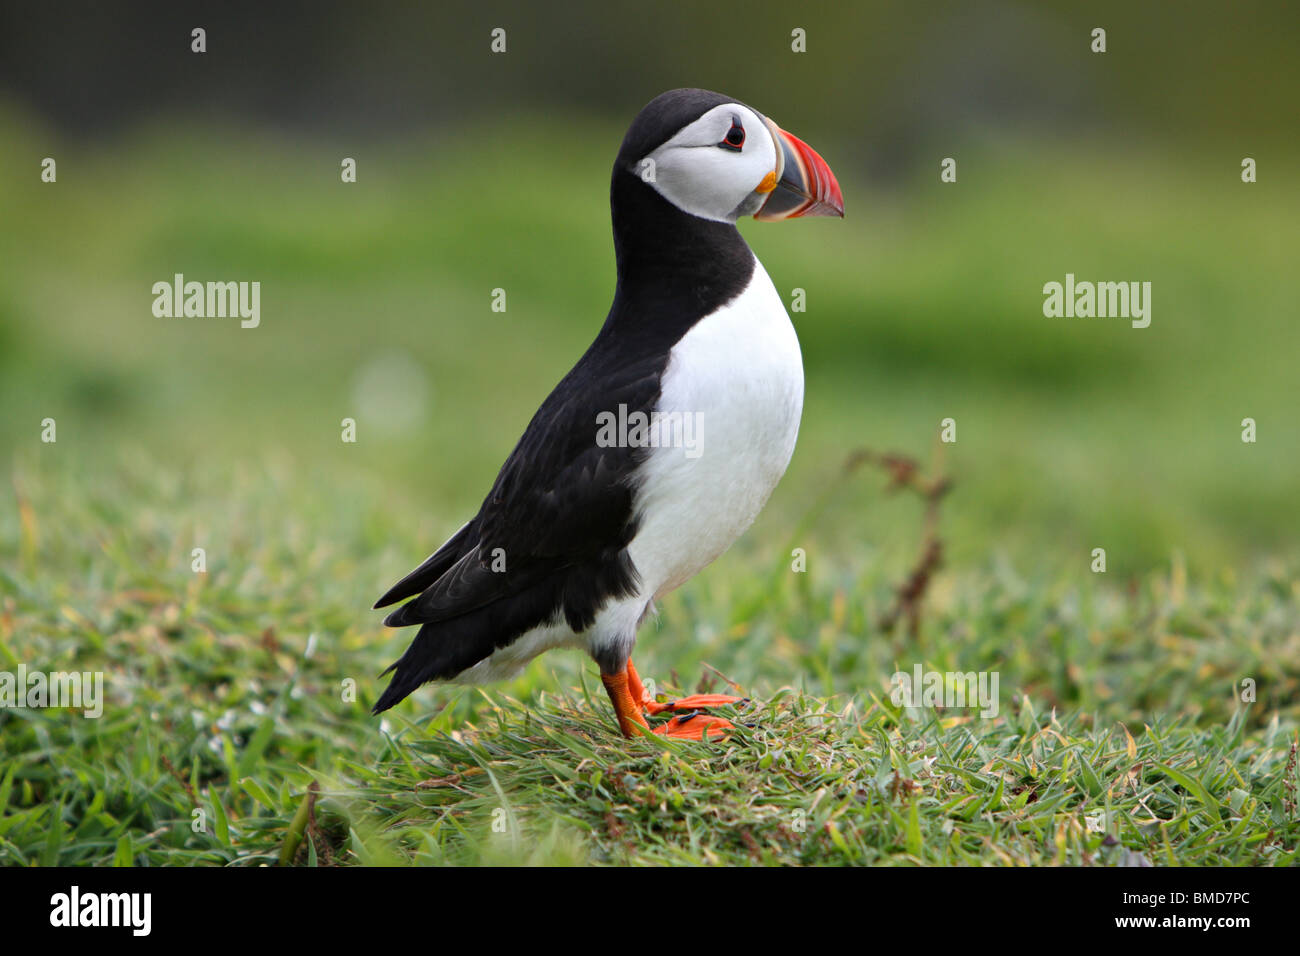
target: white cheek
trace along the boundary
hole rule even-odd
[[[714,109],[681,131],[671,140],[650,154],[654,173],[653,186],[662,196],[684,211],[702,218],[733,223],[739,208],[753,197],[757,187],[776,164],[775,146],[765,123],[753,112],[736,104],[728,104]],[[741,152],[717,147],[734,120],[739,119],[746,131],[746,141]]]
[[[655,160],[655,186],[663,196],[685,211],[704,218],[732,222],[736,208],[748,198],[772,167],[772,158],[761,155],[771,149],[749,148],[740,154],[714,146],[666,148],[651,155]]]

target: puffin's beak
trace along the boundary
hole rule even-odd
[[[757,220],[778,220],[803,216],[843,216],[843,198],[835,176],[821,156],[804,142],[764,117],[781,153],[771,179],[765,180],[763,186],[775,180],[767,199],[754,216]]]

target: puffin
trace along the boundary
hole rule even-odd
[[[410,598],[383,621],[388,627],[420,627],[405,653],[380,675],[393,675],[372,710],[379,715],[428,682],[481,684],[511,678],[540,653],[562,647],[583,649],[596,663],[624,738],[647,732],[688,741],[718,739],[735,725],[709,710],[742,702],[729,694],[698,694],[660,703],[650,695],[631,661],[639,627],[662,597],[682,585],[720,556],[754,521],[783,475],[794,451],[802,413],[804,378],[799,341],[780,294],[736,226],[743,216],[765,221],[843,214],[843,197],[835,176],[817,151],[752,107],[719,92],[690,88],[663,92],[644,107],[629,127],[613,165],[610,200],[617,279],[612,305],[592,344],[539,407],[495,479],[477,514],[374,604],[379,609]]]

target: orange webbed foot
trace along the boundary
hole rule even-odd
[[[681,712],[713,707],[746,703],[749,699],[734,696],[718,694],[698,694],[672,700],[664,703],[660,703],[649,700],[643,701],[644,709],[652,715],[666,711]]]
[[[644,715],[670,712],[675,715],[665,723],[653,728],[653,733],[669,738],[700,741],[722,739],[735,725],[731,721],[702,712],[705,708],[745,703],[749,699],[725,694],[696,694],[661,703],[655,701],[645,688],[630,659],[624,669],[616,674],[601,675],[618,717],[621,732],[628,738],[650,729]]]
[[[677,715],[664,724],[654,729],[655,734],[675,739],[699,741],[720,740],[724,738],[729,730],[734,729],[735,725],[723,718],[694,711],[689,713]]]
[[[663,703],[656,702],[645,688],[632,662],[628,660],[627,667],[629,691],[645,712],[653,715],[668,711],[680,712],[718,706],[745,703],[748,698],[719,694],[697,694],[679,698]]]

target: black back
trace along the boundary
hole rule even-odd
[[[654,410],[671,349],[694,324],[743,292],[752,277],[755,259],[734,225],[698,218],[673,206],[639,176],[638,161],[709,109],[732,100],[710,91],[687,89],[663,93],[644,108],[628,130],[615,162],[611,183],[611,208],[618,279],[613,304],[595,341],[543,403],[503,467],[475,519],[380,599],[377,608],[420,593],[385,620],[390,626],[423,625],[407,652],[388,670],[396,672],[374,710],[386,710],[426,681],[451,678],[535,627],[563,618],[575,632],[586,630],[608,599],[633,594],[639,580],[625,549],[637,531],[639,516],[632,513],[637,471],[646,449],[597,446],[597,416],[625,404],[629,412]]]

